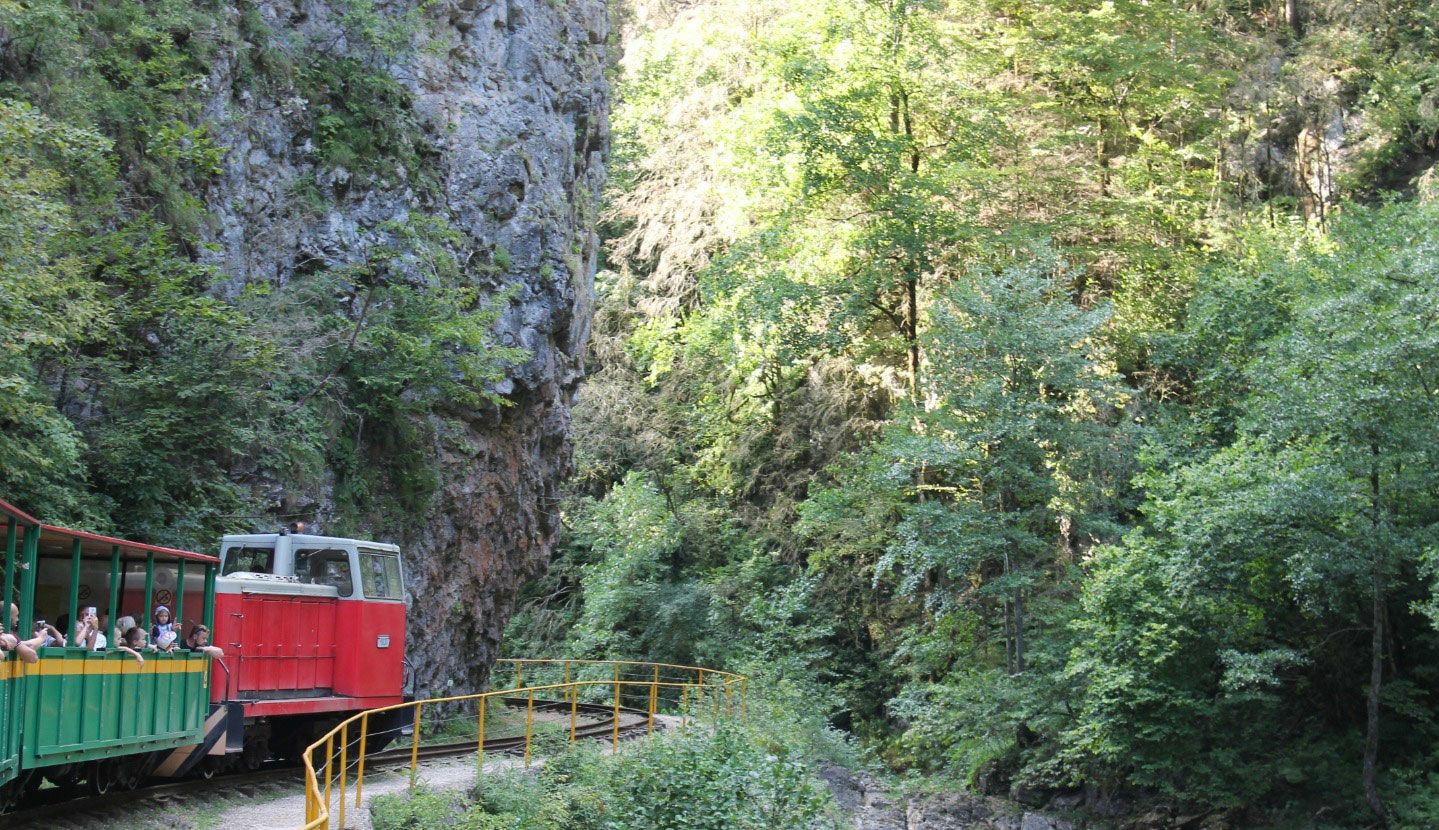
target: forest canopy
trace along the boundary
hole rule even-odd
[[[509,630],[511,650],[720,664],[762,672],[870,742],[895,767],[950,776],[974,788],[1032,799],[1079,790],[1093,809],[1156,802],[1187,810],[1233,810],[1250,826],[1319,814],[1321,826],[1431,826],[1439,819],[1436,579],[1439,574],[1439,207],[1434,201],[1439,142],[1436,10],[1421,3],[906,2],[720,0],[692,5],[624,5],[612,179],[591,377],[579,405],[579,470],[560,556]]]

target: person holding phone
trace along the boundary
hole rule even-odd
[[[43,618],[36,618],[33,631],[34,637],[28,643],[38,643],[34,648],[62,647],[66,644],[65,637],[54,625],[50,624]]]
[[[75,637],[71,645],[84,648],[88,651],[103,651],[107,646],[107,639],[101,628],[96,608],[92,606],[83,609],[80,622],[77,623]]]

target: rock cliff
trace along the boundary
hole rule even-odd
[[[574,0],[563,4],[533,0],[402,0],[372,5],[332,0],[262,0],[230,10],[249,48],[222,50],[212,71],[204,121],[224,153],[219,174],[203,196],[212,221],[208,250],[199,255],[229,279],[218,290],[236,295],[254,285],[282,286],[298,273],[363,261],[374,249],[391,244],[395,225],[420,216],[445,222],[452,253],[483,297],[508,291],[498,323],[500,343],[525,349],[526,359],[492,388],[511,405],[474,411],[442,405],[429,454],[439,482],[427,513],[371,530],[404,546],[411,597],[411,658],[418,694],[474,688],[489,670],[518,584],[544,566],[557,532],[557,487],[570,468],[570,405],[583,371],[597,246],[591,218],[604,173],[608,104],[604,73],[608,22],[604,0]],[[275,503],[318,519],[323,529],[336,507],[324,487],[300,494],[277,480]],[[312,61],[307,80],[271,70],[267,83],[254,82],[255,67],[273,43]],[[345,153],[337,134],[352,145],[370,141],[366,153]]]

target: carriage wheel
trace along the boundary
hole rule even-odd
[[[107,795],[116,788],[118,774],[119,760],[111,758],[99,760],[92,763],[87,776],[87,789],[93,795],[100,796]]]

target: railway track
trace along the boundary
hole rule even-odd
[[[267,767],[260,770],[223,773],[207,780],[198,777],[163,783],[143,784],[134,790],[113,792],[103,796],[47,797],[42,790],[30,804],[0,817],[0,827],[4,830],[50,830],[63,821],[66,827],[102,826],[125,806],[143,802],[152,802],[160,806],[193,798],[197,793],[209,795],[235,791],[243,795],[258,795],[287,783],[301,783],[299,764],[267,761]],[[615,732],[613,705],[580,703],[575,708],[579,714],[603,719],[575,727],[576,741],[611,739]],[[475,754],[478,749],[478,740],[419,746],[418,761],[423,762]],[[411,762],[413,748],[407,745],[366,754],[366,771],[405,766]],[[641,710],[621,706],[619,735],[622,740],[648,733],[648,714]],[[522,755],[526,744],[523,735],[485,740],[484,753]],[[535,713],[569,713],[570,705],[562,701],[538,701],[534,702]],[[523,710],[529,702],[524,698],[503,698],[506,707]]]

